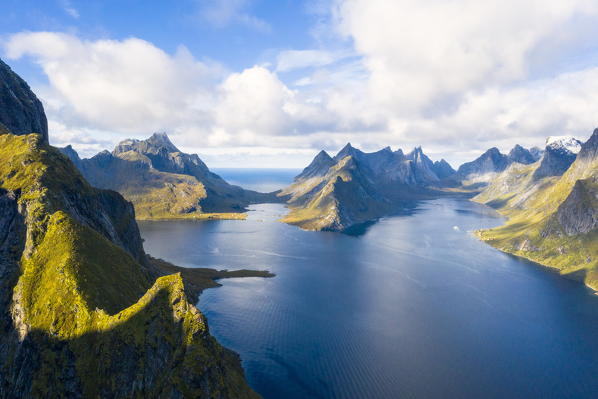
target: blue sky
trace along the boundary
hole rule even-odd
[[[211,166],[302,167],[322,148],[334,153],[348,141],[369,151],[388,146],[407,149],[420,145],[434,158],[444,157],[454,164],[470,159],[492,145],[506,151],[516,143],[541,146],[548,135],[574,135],[584,140],[598,123],[598,3],[586,0],[523,0],[455,0],[450,2],[403,0],[310,0],[306,1],[226,0],[141,1],[5,0],[0,22],[0,55],[27,80],[44,103],[50,123],[50,140],[55,145],[71,144],[86,157],[129,137],[143,138],[158,130],[167,131],[182,150],[199,153]]]

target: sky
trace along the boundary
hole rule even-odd
[[[572,135],[584,141],[598,125],[598,2],[594,0],[184,0],[173,1],[113,0],[3,0],[3,12],[0,16],[0,57],[22,76],[42,101],[49,121],[50,143],[58,147],[70,144],[85,158],[129,138],[143,139],[155,132],[166,132],[182,151],[199,154],[210,167],[261,167],[302,168],[322,149],[335,153],[348,142],[368,152],[388,146],[407,151],[418,145],[433,159],[445,158],[456,167],[495,146],[505,153],[516,144],[542,147],[548,136]]]

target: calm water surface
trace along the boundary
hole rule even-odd
[[[598,299],[579,283],[571,282],[534,265],[506,255],[474,239],[470,231],[502,223],[488,208],[462,200],[445,199],[422,202],[413,214],[383,219],[359,236],[319,232],[307,232],[275,221],[286,210],[280,205],[254,205],[248,221],[166,222],[140,223],[147,253],[189,267],[269,269],[278,275],[270,279],[255,278],[222,280],[223,287],[203,292],[198,306],[207,315],[212,334],[224,345],[240,353],[250,385],[266,399],[295,398],[447,398],[598,397]]]

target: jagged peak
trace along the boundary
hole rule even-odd
[[[576,154],[581,150],[582,145],[581,141],[578,140],[572,136],[568,135],[562,136],[551,136],[547,138],[546,143],[546,149],[553,150],[564,150]]]
[[[596,128],[590,138],[582,145],[578,155],[578,157],[582,158],[595,157],[598,152],[598,128]]]
[[[181,152],[170,140],[167,134],[163,132],[158,132],[153,134],[149,138],[144,140],[132,139],[127,139],[120,142],[114,149],[114,154],[130,151],[132,150],[143,153],[149,152],[150,153],[156,153],[164,151],[168,153]]]
[[[325,150],[321,150],[314,158],[314,161],[317,160],[323,159],[332,160],[332,158]]]

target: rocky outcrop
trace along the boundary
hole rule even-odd
[[[187,299],[180,274],[159,277],[144,253],[132,206],[117,193],[91,187],[75,169],[72,163],[35,134],[19,136],[5,134],[0,138],[0,397],[110,397],[253,398],[258,397],[245,383],[238,356],[222,347],[210,335],[205,318]]]
[[[0,59],[0,133],[8,131],[16,135],[20,135],[32,133],[37,133],[41,135],[44,142],[48,144],[48,126],[46,116],[41,102],[31,90],[27,83],[11,70],[12,69]]]
[[[548,138],[544,153],[539,166],[534,174],[534,179],[540,179],[551,176],[561,176],[571,165],[575,161],[577,154],[581,148],[581,142],[571,137],[558,137],[556,138]]]
[[[565,200],[558,208],[556,213],[556,217],[562,228],[567,235],[571,235],[584,234],[594,230],[598,227],[598,200],[595,193],[592,189],[588,188],[587,183],[581,180],[577,180],[571,192]]]

